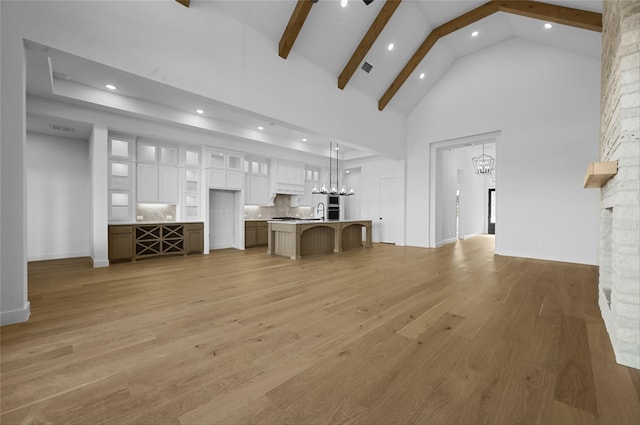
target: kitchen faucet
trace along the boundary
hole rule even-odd
[[[324,215],[325,211],[325,206],[323,202],[319,202],[317,206],[316,213],[320,213],[320,206],[322,206],[322,221],[326,220],[325,219]]]

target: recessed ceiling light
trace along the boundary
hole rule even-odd
[[[343,8],[347,7],[348,1],[349,0],[341,0],[341,3],[340,4],[342,8]]]
[[[204,112],[205,111],[201,109],[197,109],[196,112],[199,114],[203,114]]]
[[[345,173],[348,174],[350,173],[350,170],[346,170]]]
[[[308,142],[306,141],[309,139],[305,138],[300,139],[304,142]]]
[[[264,128],[265,127],[261,126],[256,127],[259,129],[257,130],[264,130]]]
[[[473,37],[477,37],[479,34],[479,32],[477,31],[473,31],[471,35]]]
[[[106,84],[105,87],[110,90],[116,90],[116,86],[112,84]]]
[[[425,74],[423,71],[419,76],[420,79],[424,79],[425,78]]]
[[[389,43],[387,47],[388,50],[390,51],[394,49],[394,43]]]
[[[554,26],[550,23],[545,23],[544,26],[545,29],[550,29]]]

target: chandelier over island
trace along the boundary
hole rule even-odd
[[[347,188],[346,186],[342,186],[340,190],[338,190],[339,184],[339,176],[340,172],[339,167],[339,147],[337,143],[333,147],[333,142],[330,141],[330,153],[329,157],[330,161],[329,168],[329,190],[324,183],[319,189],[315,185],[312,190],[312,194],[322,194],[346,196],[355,195],[355,192],[353,188]],[[335,149],[335,181],[333,178],[333,153]]]

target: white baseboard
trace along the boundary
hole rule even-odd
[[[71,251],[73,252],[53,253],[34,255],[29,255],[26,261],[39,261],[59,259],[73,258],[84,257],[91,257],[91,254],[89,252],[81,251]]]
[[[452,243],[457,242],[458,239],[454,237],[455,238],[451,238],[440,241],[435,245],[438,247],[439,247],[443,245]]]
[[[473,233],[466,235],[462,238],[465,240],[473,238],[482,235],[477,233],[476,233]]]
[[[19,310],[15,310],[3,312],[0,313],[0,326],[3,326],[18,323],[25,322],[29,319],[30,313],[30,302],[27,302],[24,308]]]
[[[108,259],[104,260],[97,260],[93,258],[92,257],[93,268],[109,267],[109,261]]]

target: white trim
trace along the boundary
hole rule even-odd
[[[93,258],[92,257],[93,268],[109,267],[109,260],[97,260]]]
[[[25,322],[29,319],[30,313],[30,302],[27,301],[24,308],[19,310],[14,310],[0,313],[0,326],[3,326],[18,323]]]
[[[498,154],[499,141],[502,130],[497,130],[489,132],[457,138],[433,142],[429,142],[429,159],[430,161],[429,168],[429,242],[428,247],[436,247],[440,246],[436,240],[436,192],[437,166],[437,151],[454,146],[458,146],[470,143],[474,144],[485,143],[496,143],[496,157]]]
[[[437,247],[440,247],[447,244],[454,243],[458,241],[458,239],[454,237],[455,238],[451,238],[443,240],[438,242]]]
[[[479,236],[483,235],[479,233],[472,233],[463,236],[463,240],[465,240],[473,238]]]
[[[27,261],[38,261],[60,259],[72,258],[83,257],[89,257],[92,255],[88,252],[84,251],[70,251],[72,252],[56,253],[52,253],[37,255],[28,256]]]

